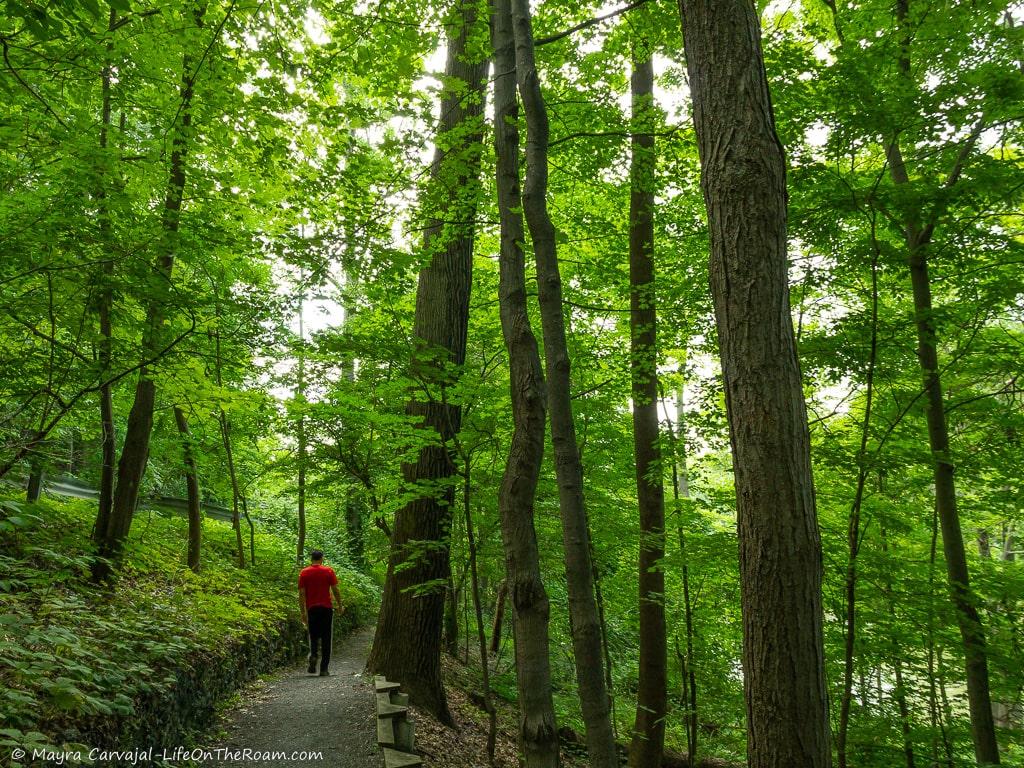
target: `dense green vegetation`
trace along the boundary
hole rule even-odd
[[[209,520],[204,526],[205,555],[201,572],[195,573],[183,565],[179,541],[184,537],[184,520],[161,511],[143,512],[128,544],[116,588],[103,590],[90,583],[91,550],[89,532],[95,517],[94,504],[48,500],[28,505],[5,498],[2,531],[4,549],[0,569],[0,612],[3,624],[0,658],[3,664],[2,736],[5,753],[18,746],[25,750],[88,751],[90,747],[180,741],[204,726],[218,699],[257,673],[294,658],[302,649],[302,632],[295,607],[291,545],[269,534],[257,535],[257,565],[242,571],[234,567],[231,526]],[[341,588],[348,607],[343,626],[354,626],[367,619],[374,607],[374,587],[365,577],[339,569]]]
[[[490,105],[497,71],[475,90],[438,52],[460,44],[459,65],[480,65],[492,56],[488,4],[319,0],[58,0],[10,3],[0,17],[0,249],[0,474],[35,479],[71,474],[101,490],[99,502],[6,501],[0,527],[1,745],[58,740],[88,722],[92,738],[197,654],[226,653],[222,639],[270,635],[294,613],[294,565],[312,545],[323,548],[360,606],[382,581],[411,578],[417,585],[394,598],[444,602],[446,651],[479,665],[474,583],[486,635],[500,631],[486,683],[511,700],[518,696],[499,497],[518,415],[501,313],[508,308],[501,237],[529,205],[498,204],[503,190]],[[790,305],[807,411],[821,563],[824,672],[835,761],[861,767],[977,764],[979,717],[967,700],[978,692],[980,650],[1001,763],[1024,766],[1024,404],[1023,16],[1019,2],[757,2],[772,111],[787,170]],[[545,194],[561,281],[571,403],[614,729],[623,744],[632,738],[640,677],[638,583],[641,542],[632,413],[635,378],[657,378],[661,457],[647,479],[663,481],[667,688],[667,746],[740,763],[748,757],[741,594],[737,505],[731,444],[782,418],[767,411],[759,428],[728,413],[709,269],[710,229],[677,3],[652,0],[593,24],[610,4],[535,2],[536,67],[551,126]],[[550,613],[550,678],[557,723],[585,732],[571,627],[564,510],[549,431],[531,514]],[[134,511],[139,494],[187,495],[191,473],[202,498],[233,510],[233,523],[203,522],[198,568],[188,569],[186,519]],[[654,194],[653,291],[631,283],[631,193]],[[532,218],[523,237],[527,320],[544,356],[552,338],[542,326]],[[469,296],[423,287],[459,242],[472,256]],[[630,297],[657,308],[657,350],[631,353]],[[467,300],[464,351],[422,332],[424,318],[450,319]],[[535,124],[521,108],[513,166],[537,173]],[[629,77],[646,56],[654,57],[654,106],[635,111]],[[636,172],[635,135],[652,137],[655,170]],[[438,536],[405,533],[429,517]],[[956,574],[958,536],[969,581]],[[440,471],[413,470],[428,452]]]

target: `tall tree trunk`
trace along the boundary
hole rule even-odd
[[[1000,764],[993,719],[990,693],[985,632],[972,593],[955,492],[954,469],[951,457],[941,384],[927,262],[922,245],[913,243],[914,238],[909,236],[911,277],[913,288],[918,344],[918,356],[926,393],[929,442],[934,464],[935,503],[940,523],[950,594],[954,605],[965,654],[967,688],[972,734],[977,764]]]
[[[424,235],[424,249],[430,263],[420,271],[413,330],[416,347],[413,354],[413,372],[435,396],[428,402],[411,398],[405,412],[421,420],[433,443],[421,449],[417,461],[402,466],[406,485],[424,487],[423,495],[396,512],[382,604],[367,668],[401,683],[413,702],[427,709],[448,725],[452,722],[440,676],[440,648],[444,590],[449,572],[448,530],[451,522],[453,494],[450,479],[456,470],[449,443],[461,426],[461,407],[449,404],[444,391],[455,383],[451,367],[461,367],[465,359],[476,208],[480,194],[479,177],[482,133],[483,91],[486,62],[477,61],[466,42],[479,26],[475,4],[469,0],[456,0],[451,24],[437,144],[425,208],[431,220]]]
[[[891,656],[895,677],[896,684],[893,693],[899,712],[904,754],[907,768],[915,768],[915,758],[912,737],[912,730],[906,689],[903,674],[903,663],[901,646],[899,640],[894,637],[891,642],[893,648]],[[888,575],[883,583],[883,591],[888,601],[890,614],[895,615],[896,607],[891,584]],[[888,547],[884,515],[879,525],[883,553],[888,557]]]
[[[950,596],[954,606],[965,655],[966,681],[972,736],[977,763],[994,765],[1000,762],[991,702],[985,633],[971,588],[969,571],[957,504],[954,475],[938,357],[938,338],[933,312],[928,260],[928,252],[938,219],[938,212],[927,218],[920,212],[909,212],[904,218],[903,225],[913,298],[918,346],[917,352],[925,395],[928,437],[933,463],[936,513],[940,523]],[[900,43],[897,65],[904,82],[915,89],[911,73],[911,50],[912,33],[909,20],[909,0],[897,0],[895,11]],[[885,147],[890,177],[897,186],[909,185],[910,178],[898,139],[899,132],[894,130],[892,139]],[[966,162],[985,125],[983,117],[959,150],[956,163],[943,185],[947,190],[956,185]]]
[[[200,567],[201,521],[201,501],[196,462],[192,440],[185,412],[178,406],[174,406],[174,412],[175,420],[182,444],[187,493],[188,536],[187,555],[187,565],[194,572],[198,572]]]
[[[101,283],[98,299],[97,313],[101,338],[99,344],[98,359],[105,378],[111,369],[113,336],[111,316],[113,301],[113,289],[114,267],[111,216],[107,197],[109,136],[112,112],[112,65],[113,37],[118,13],[111,7],[109,14],[106,57],[101,74],[101,118],[99,140],[102,168],[99,174],[97,197],[98,223],[101,244],[107,251],[97,278]],[[113,399],[113,385],[105,381],[99,388],[101,439],[101,470],[99,488],[97,520],[93,532],[93,539],[98,546],[102,546],[110,521],[114,488],[114,471],[117,459]]]
[[[471,512],[471,466],[470,457],[466,454],[464,461],[463,503],[467,540],[472,597],[476,626],[482,681],[484,709],[488,716],[489,725],[486,745],[489,763],[494,765],[495,755],[497,720],[497,712],[492,699],[490,684],[490,671],[487,650],[487,642],[484,626],[477,562],[477,548]]]
[[[236,556],[239,567],[245,568],[245,556],[242,541],[239,512],[242,499],[234,458],[231,437],[231,426],[230,419],[224,408],[220,406],[218,419],[225,455],[225,459],[232,491],[232,526],[235,532],[236,544]],[[223,388],[222,358],[220,332],[220,308],[219,297],[215,297],[215,315],[217,319],[217,326],[214,333],[215,353],[215,364],[214,368],[217,387]],[[250,529],[252,524],[249,519]]]
[[[236,467],[234,461],[230,430],[230,420],[226,412],[221,408],[219,421],[229,478],[232,490],[232,526],[235,532],[236,546],[236,558],[239,567],[244,568],[246,564],[240,524],[240,510],[243,500],[239,485]],[[253,523],[249,520],[250,528]]]
[[[879,250],[877,241],[872,237],[874,248],[871,266],[871,334],[866,378],[865,409],[857,458],[858,473],[854,497],[848,520],[848,560],[845,579],[846,623],[844,645],[844,667],[839,726],[837,736],[838,768],[847,768],[847,742],[852,695],[856,640],[856,602],[857,560],[861,543],[860,516],[866,482],[870,469],[867,463],[867,447],[870,434],[872,408],[874,393],[874,377],[877,354],[878,303],[878,264]]]
[[[352,228],[343,220],[342,229],[346,245],[342,257],[343,284],[341,293],[342,319],[341,333],[345,339],[350,339],[352,331],[351,324],[357,310],[355,287],[357,276],[354,252]],[[348,551],[352,564],[357,568],[366,568],[365,541],[363,529],[365,504],[357,493],[350,491],[345,495],[345,517]],[[350,385],[354,386],[356,379],[355,357],[347,350],[340,365],[342,379]],[[341,425],[346,430],[346,422]]]
[[[543,459],[546,424],[544,378],[537,345],[528,314],[523,244],[525,240],[519,176],[519,143],[515,45],[510,0],[493,0],[492,37],[494,56],[494,138],[496,158],[496,182],[501,229],[499,264],[499,301],[502,330],[509,357],[513,431],[498,500],[506,568],[506,588],[511,602],[520,718],[519,739],[527,768],[550,768],[559,765],[559,748],[551,688],[549,648],[549,599],[541,578],[539,551],[534,523],[536,489]],[[497,652],[498,630],[492,635],[492,652]]]
[[[305,273],[300,276],[300,290],[298,319],[299,329],[299,345],[296,396],[295,397],[300,409],[297,424],[297,563],[301,567],[305,562],[306,516],[305,510],[306,492],[307,448],[305,424],[306,387],[305,376],[304,300],[305,294]],[[300,231],[300,237],[304,236],[304,232]]]
[[[163,328],[172,307],[170,286],[178,240],[180,217],[186,179],[186,160],[192,125],[192,105],[196,72],[191,72],[193,57],[187,50],[183,55],[179,105],[180,122],[173,132],[168,185],[161,222],[160,252],[154,263],[154,272],[161,282],[160,288],[143,299],[146,315],[142,344],[143,361],[155,358],[160,348]],[[106,532],[99,550],[100,558],[110,558],[118,555],[130,529],[148,456],[156,394],[156,382],[149,364],[140,367],[133,404],[127,422],[121,456],[117,467],[116,486]],[[105,560],[98,562],[94,575],[101,578],[110,572]],[[196,7],[194,15],[197,26],[201,26],[205,9],[203,5]]]
[[[630,768],[660,765],[664,748],[667,697],[667,663],[663,561],[665,546],[664,493],[659,439],[656,316],[656,296],[654,278],[654,194],[656,159],[654,148],[654,72],[650,50],[640,50],[641,42],[635,42],[631,83],[633,120],[629,244],[632,413],[637,492],[640,528],[638,580],[639,594],[639,673],[635,720],[629,755]]]
[[[679,650],[677,633],[676,640],[676,653],[680,661],[683,699],[686,707],[684,717],[688,766],[695,766],[698,740],[697,689],[693,648],[694,628],[690,586],[683,503],[690,499],[688,478],[686,437],[684,383],[680,383],[675,399],[676,427],[672,430],[671,421],[666,420],[673,449],[672,480],[674,509],[677,516],[677,533],[680,552],[683,595],[683,610],[686,644],[685,656]],[[680,375],[685,376],[685,362],[680,367]]]
[[[787,271],[785,154],[776,133],[760,41],[760,21],[750,0],[680,0],[686,56],[711,239],[711,280],[729,420],[737,502],[743,630],[743,661],[747,716],[748,765],[752,768],[783,766],[826,768],[831,765],[828,707],[824,675],[821,590],[822,561],[811,471],[808,426],[790,310]]]
[[[619,764],[610,717],[610,704],[603,671],[600,625],[594,592],[590,547],[582,484],[582,471],[571,404],[570,367],[563,314],[561,280],[557,258],[554,227],[547,210],[548,119],[535,62],[529,0],[511,0],[517,79],[527,125],[526,173],[522,196],[522,207],[534,246],[548,388],[548,404],[562,524],[569,609],[577,680],[590,762],[596,768],[615,768]]]

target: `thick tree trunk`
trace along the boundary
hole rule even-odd
[[[559,765],[559,748],[551,688],[549,648],[549,600],[541,578],[539,552],[534,524],[535,495],[543,458],[546,424],[544,379],[537,344],[528,315],[523,244],[525,240],[519,178],[519,144],[515,49],[510,0],[494,0],[492,26],[494,57],[494,118],[497,192],[501,229],[499,292],[501,326],[509,355],[513,432],[498,499],[507,576],[501,594],[507,589],[512,608],[518,695],[520,712],[519,737],[527,768],[547,768]],[[496,611],[491,650],[496,653],[500,635],[500,609]]]
[[[430,263],[420,271],[413,331],[415,346],[412,371],[435,396],[428,402],[412,398],[407,406],[407,414],[419,418],[433,443],[421,449],[417,462],[403,465],[403,477],[408,487],[425,486],[424,494],[396,512],[382,604],[367,668],[401,683],[413,702],[433,712],[444,723],[452,722],[440,676],[440,647],[444,594],[449,572],[448,530],[451,522],[453,493],[450,480],[456,471],[449,443],[461,426],[461,408],[447,403],[445,390],[455,383],[450,367],[463,365],[465,359],[475,215],[480,193],[479,178],[482,131],[483,88],[486,66],[467,49],[467,41],[479,23],[474,2],[457,0],[450,35],[440,126],[425,209],[430,217],[423,244]]]
[[[146,325],[143,333],[142,352],[144,360],[153,359],[159,351],[163,327],[172,307],[172,298],[169,291],[177,246],[180,216],[186,179],[186,159],[191,131],[195,73],[191,71],[192,56],[186,51],[183,58],[180,92],[180,122],[173,134],[168,186],[161,223],[162,237],[159,244],[160,254],[154,262],[154,272],[161,281],[160,288],[143,299],[146,312]],[[121,456],[117,467],[116,486],[107,527],[99,552],[102,558],[116,557],[129,533],[148,456],[156,394],[155,374],[146,364],[140,367],[133,404],[129,413]],[[101,562],[95,570],[95,576],[102,577],[109,573],[109,568]],[[201,25],[205,5],[195,11],[196,24]]]
[[[188,511],[188,531],[187,564],[192,571],[198,572],[200,567],[201,524],[201,501],[196,462],[192,439],[185,414],[179,406],[174,406],[175,421],[182,443],[187,493]]]
[[[633,121],[629,242],[632,413],[640,537],[638,574],[639,600],[639,673],[635,721],[629,755],[630,768],[660,765],[664,746],[667,699],[667,663],[663,560],[665,547],[664,493],[659,439],[656,316],[656,299],[654,278],[654,192],[656,158],[653,133],[654,92],[653,64],[650,52],[634,52],[633,72],[631,80]]]
[[[744,647],[743,660],[748,726],[748,763],[751,768],[786,766],[825,768],[831,765],[828,707],[824,676],[821,591],[822,559],[811,472],[808,427],[790,310],[787,271],[785,155],[776,133],[761,48],[759,17],[749,0],[680,0],[694,117],[711,238],[711,278],[731,440],[737,503]]]
[[[547,210],[548,119],[535,62],[529,0],[512,0],[517,80],[527,126],[527,168],[521,204],[534,247],[548,386],[548,405],[563,532],[566,578],[576,674],[590,762],[596,768],[617,768],[618,762],[604,673],[599,616],[595,600],[589,538],[583,494],[582,473],[571,404],[570,367],[563,314],[561,280],[557,258],[554,227]]]

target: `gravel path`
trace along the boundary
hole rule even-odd
[[[294,768],[307,765],[337,768],[380,768],[382,760],[376,741],[376,722],[371,685],[364,677],[364,667],[373,632],[373,626],[362,628],[343,638],[335,638],[330,677],[324,678],[307,674],[304,664],[289,670],[257,690],[224,718],[226,735],[211,749],[238,751],[234,754],[215,753],[208,765],[224,768]],[[320,752],[319,758],[304,756],[302,752]],[[249,755],[238,753],[250,749]]]

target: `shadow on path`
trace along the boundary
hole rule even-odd
[[[227,749],[241,754],[226,755],[205,764],[230,768],[296,768],[300,766],[330,766],[334,768],[379,768],[382,759],[376,741],[376,720],[371,686],[364,678],[364,668],[374,629],[370,626],[361,628],[344,638],[335,638],[330,677],[323,678],[307,674],[305,664],[288,670],[256,691],[255,698],[244,698],[241,704],[225,716],[223,739],[209,749]],[[304,753],[321,753],[311,757]]]

